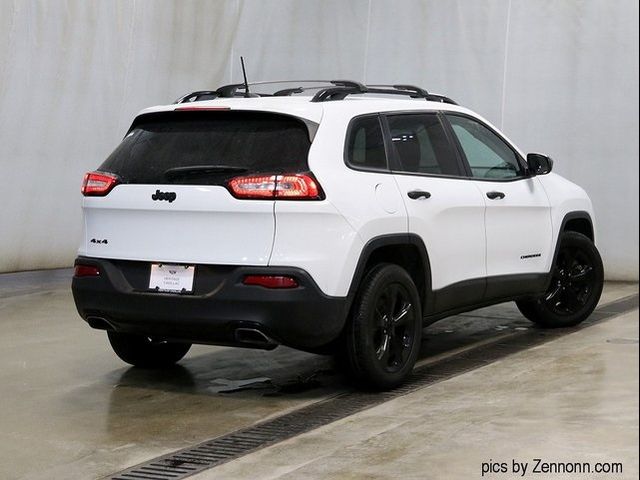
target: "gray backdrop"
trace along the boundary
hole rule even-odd
[[[240,80],[238,55],[245,55],[251,80],[298,78],[349,78],[374,83],[414,83],[447,95],[486,116],[525,150],[546,152],[555,158],[557,171],[587,189],[593,200],[598,218],[599,243],[610,279],[638,279],[638,0],[479,0],[401,1],[366,0],[170,1],[0,0],[0,241],[0,272],[71,265],[78,242],[81,222],[79,185],[83,173],[98,166],[120,140],[136,112],[149,105],[168,103],[185,92]]]

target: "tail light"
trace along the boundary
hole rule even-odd
[[[85,196],[106,196],[119,182],[118,176],[103,172],[88,172],[84,177],[81,189],[81,193]]]
[[[248,285],[261,286],[266,288],[279,289],[295,288],[298,287],[298,283],[295,278],[289,276],[271,275],[248,275],[243,279],[243,284]]]
[[[90,265],[77,264],[75,267],[74,276],[79,277],[92,277],[100,275],[100,271],[98,267]]]
[[[308,174],[285,174],[281,175],[254,175],[238,177],[233,178],[228,182],[228,186],[231,192],[236,198],[249,199],[269,199],[318,200],[322,200],[322,193],[319,185],[312,175]]]

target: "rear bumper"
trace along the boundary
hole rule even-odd
[[[150,267],[148,262],[112,260],[89,257],[78,257],[75,264],[92,265],[100,268],[100,275],[95,277],[74,277],[72,283],[73,296],[79,315],[93,327],[146,335],[166,339],[202,343],[262,348],[272,348],[279,343],[299,349],[312,349],[326,345],[338,337],[344,325],[349,305],[347,297],[330,297],[323,294],[308,273],[298,268],[196,265],[193,294],[173,294],[152,292],[148,288]],[[243,277],[249,274],[288,275],[297,278],[300,287],[289,289],[270,289],[242,284]],[[262,334],[267,338],[261,342]]]

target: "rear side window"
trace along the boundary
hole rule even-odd
[[[455,151],[446,134],[444,128],[436,114],[408,114],[406,115],[394,115],[387,117],[393,146],[398,163],[396,171],[432,175],[460,176],[461,172]]]
[[[346,159],[348,164],[354,168],[368,170],[387,170],[388,168],[382,131],[379,119],[377,115],[357,117],[353,122],[349,130],[346,147]]]
[[[145,184],[221,184],[233,176],[255,173],[288,173],[308,171],[307,157],[311,144],[307,127],[303,122],[293,117],[263,112],[225,112],[165,112],[145,115],[139,118],[122,142],[100,167],[99,170],[116,174],[126,183]]]

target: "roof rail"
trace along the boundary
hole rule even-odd
[[[378,84],[374,85],[366,85],[366,92],[360,92],[363,93],[382,94],[405,95],[414,98],[423,98],[428,101],[433,101],[455,105],[459,105],[455,101],[448,97],[442,95],[430,93],[423,88],[412,85],[400,84]],[[334,90],[328,94],[322,92],[318,92],[312,101],[318,102],[332,100],[339,100],[343,99],[347,96],[357,92],[348,92],[344,91],[340,92]]]
[[[213,90],[195,91],[179,98],[173,103],[187,103],[218,98],[280,96],[287,96],[304,92],[310,90],[319,90],[312,98],[311,102],[319,102],[341,100],[350,95],[365,94],[400,95],[408,96],[412,98],[422,98],[426,100],[457,105],[455,101],[446,96],[430,93],[423,88],[412,85],[399,84],[387,85],[367,85],[351,80],[286,80],[282,81],[270,81],[254,82],[247,84],[251,86],[290,83],[298,84],[321,83],[325,85],[303,86],[297,86],[280,90],[273,93],[250,93],[246,92],[247,87],[243,83],[225,85]]]
[[[327,86],[365,88],[362,84],[349,80],[278,80],[274,81],[266,81],[252,82],[247,85],[251,86],[276,84],[293,83],[297,84],[304,83],[321,83],[326,84],[321,86],[305,87],[297,87],[288,89],[280,90],[272,94],[246,93],[246,86],[242,83],[224,85],[215,90],[196,91],[185,95],[177,99],[174,103],[186,103],[196,101],[207,100],[215,98],[249,97],[270,96],[284,96],[303,92],[310,89],[326,88]]]
[[[445,103],[453,105],[459,105],[457,102],[450,98],[446,96],[438,94],[430,94],[427,100],[436,102]]]
[[[186,103],[199,100],[206,100],[215,98],[218,96],[216,91],[207,90],[203,91],[197,91],[189,93],[180,97],[173,102],[175,104]],[[201,99],[200,98],[198,98],[202,96],[212,97],[211,98]]]
[[[257,97],[258,95],[250,93],[238,93],[239,88],[243,90],[246,88],[244,84],[230,84],[222,86],[215,90],[196,91],[185,95],[179,98],[174,102],[175,104],[192,102],[196,101],[209,100],[217,98],[227,98],[239,96],[246,97]],[[207,98],[200,98],[205,97]]]
[[[418,97],[426,98],[430,95],[428,91],[419,87],[413,85],[403,84],[381,84],[377,85],[368,85],[371,87],[389,88],[393,88],[399,90],[409,91],[415,93],[417,98]]]

